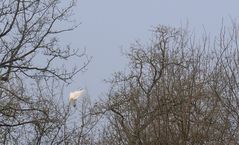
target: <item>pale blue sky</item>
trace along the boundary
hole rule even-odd
[[[74,12],[75,14],[74,18],[78,21],[82,23],[82,25],[74,31],[64,35],[67,44],[70,42],[73,47],[86,48],[88,55],[94,57],[88,67],[88,71],[78,76],[71,86],[71,89],[76,89],[80,87],[87,87],[89,94],[93,97],[99,97],[107,88],[103,80],[109,78],[113,72],[123,70],[126,66],[127,62],[124,56],[122,56],[121,49],[126,50],[129,48],[130,44],[139,39],[142,42],[147,42],[150,38],[151,32],[149,31],[152,27],[160,24],[169,26],[178,27],[189,22],[190,29],[200,33],[204,28],[213,35],[220,27],[223,17],[226,22],[232,18],[235,19],[239,16],[239,0],[79,0],[78,5]]]

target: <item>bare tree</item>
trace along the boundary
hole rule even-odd
[[[0,144],[77,144],[90,142],[90,138],[88,134],[97,119],[89,115],[89,108],[90,104],[83,106],[81,115],[77,123],[72,124],[70,118],[74,116],[74,112],[70,107],[66,101],[62,87],[70,83],[72,78],[86,67],[90,60],[88,58],[85,52],[78,49],[74,49],[69,46],[62,46],[59,42],[59,34],[73,30],[80,24],[70,23],[71,12],[77,0],[64,1],[58,0],[4,0],[0,2],[0,85]],[[73,59],[80,61],[76,66],[72,65],[65,65]],[[70,27],[62,27],[66,24]]]
[[[129,59],[129,69],[126,73],[120,72],[116,74],[110,82],[112,85],[108,95],[108,99],[102,107],[108,122],[103,129],[99,144],[126,145],[167,145],[207,144],[211,145],[216,144],[238,144],[238,127],[239,123],[238,108],[238,53],[238,27],[235,23],[229,30],[222,29],[219,37],[211,44],[209,36],[205,35],[200,39],[196,39],[188,30],[182,29],[178,29],[162,26],[156,27],[154,31],[154,37],[149,45],[144,45],[138,42],[131,47],[130,51],[126,54]]]

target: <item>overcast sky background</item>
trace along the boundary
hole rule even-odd
[[[189,25],[189,28],[199,34],[205,28],[207,32],[213,35],[217,33],[221,25],[223,17],[225,24],[233,19],[238,19],[239,13],[239,0],[79,0],[78,4],[74,11],[74,19],[82,23],[80,27],[73,31],[65,34],[63,38],[66,43],[70,43],[72,47],[82,48],[80,49],[86,48],[88,55],[93,57],[88,69],[85,73],[81,73],[70,86],[67,91],[86,87],[90,96],[93,98],[97,98],[102,97],[102,93],[107,92],[107,87],[103,80],[111,77],[114,72],[126,69],[127,67],[127,60],[122,54],[122,49],[127,51],[130,45],[137,40],[147,43],[151,36],[151,30],[153,26],[164,25],[175,27],[185,26],[188,21]]]

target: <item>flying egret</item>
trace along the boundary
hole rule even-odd
[[[76,107],[76,101],[78,98],[79,97],[83,95],[84,95],[85,91],[86,90],[82,90],[78,91],[70,92],[69,99],[70,104],[73,104],[74,107]]]

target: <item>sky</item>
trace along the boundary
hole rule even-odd
[[[74,47],[82,49],[86,49],[88,55],[92,57],[91,63],[87,66],[87,71],[78,75],[68,89],[72,90],[80,88],[87,88],[88,94],[93,98],[102,98],[107,91],[108,87],[104,80],[111,78],[113,73],[127,69],[127,59],[122,55],[122,51],[126,51],[129,50],[130,44],[134,43],[136,40],[146,44],[150,40],[152,28],[158,25],[164,25],[174,27],[180,27],[189,24],[189,29],[198,33],[202,32],[205,29],[209,33],[213,35],[217,33],[222,23],[222,19],[224,23],[228,23],[233,19],[239,19],[239,0],[79,0],[76,7],[74,9],[74,14],[73,19],[81,23],[80,27],[71,32],[64,34],[64,42],[69,43]]]

